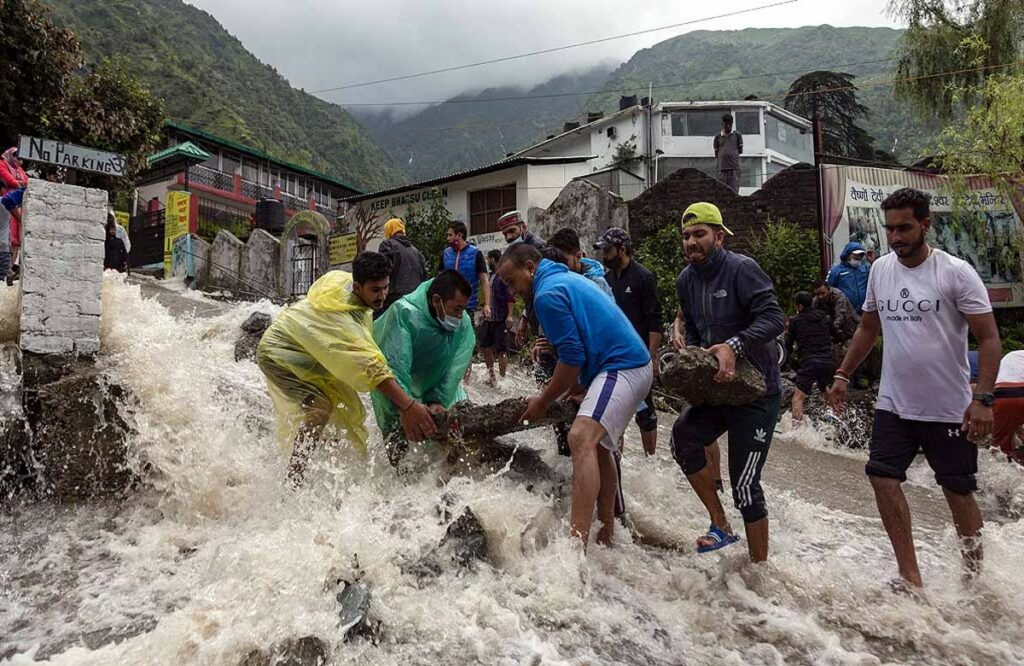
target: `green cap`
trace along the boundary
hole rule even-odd
[[[692,226],[703,224],[721,227],[728,235],[734,235],[723,223],[722,216],[718,207],[713,204],[705,202],[698,202],[690,205],[684,212],[682,218],[682,229]]]

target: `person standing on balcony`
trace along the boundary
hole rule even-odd
[[[740,156],[743,152],[743,138],[741,134],[733,129],[733,116],[729,113],[722,115],[722,131],[714,137],[713,144],[714,153],[717,160],[718,179],[738,194],[740,185]]]
[[[392,218],[384,226],[384,240],[377,251],[388,259],[392,267],[389,290],[383,309],[374,314],[374,319],[379,318],[394,302],[416,290],[419,285],[428,279],[426,260],[421,252],[405,234],[405,224],[401,219]]]

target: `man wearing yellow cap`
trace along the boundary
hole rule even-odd
[[[388,258],[392,266],[392,272],[388,295],[383,308],[374,314],[374,319],[380,317],[394,302],[416,290],[418,286],[428,278],[425,259],[419,249],[415,247],[405,234],[405,224],[401,219],[392,218],[384,226],[384,240],[377,251]]]
[[[676,279],[680,304],[671,338],[677,348],[700,345],[716,356],[720,368],[715,381],[733,381],[737,359],[742,356],[763,374],[767,388],[765,395],[743,406],[695,406],[683,411],[672,428],[672,453],[710,515],[711,525],[707,533],[697,540],[697,552],[709,552],[737,541],[715,489],[714,471],[708,463],[705,450],[728,432],[729,473],[734,503],[743,516],[751,561],[760,562],[768,558],[768,519],[760,477],[776,425],[780,400],[780,377],[775,339],[784,331],[784,316],[775,296],[772,281],[752,258],[728,251],[723,247],[725,236],[730,234],[717,207],[709,203],[695,203],[685,210],[682,219],[683,248],[689,264]]]

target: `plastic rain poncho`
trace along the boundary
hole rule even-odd
[[[472,358],[476,340],[471,320],[467,313],[463,314],[462,323],[457,330],[450,332],[442,328],[427,300],[426,294],[433,280],[428,280],[420,285],[415,291],[395,302],[373,325],[374,338],[385,356],[397,382],[411,397],[425,404],[437,403],[446,408],[467,397],[461,382]],[[371,396],[374,412],[381,431],[386,435],[401,429],[396,407],[385,397],[376,390]]]
[[[372,310],[364,305],[352,291],[352,275],[342,271],[330,271],[314,282],[304,299],[282,311],[263,336],[258,347],[257,359],[268,378],[268,387],[276,409],[282,442],[291,446],[303,418],[303,403],[311,396],[325,396],[333,407],[328,425],[347,432],[349,441],[365,454],[368,433],[365,423],[366,413],[358,394],[370,391],[393,375],[372,336]],[[278,379],[281,369],[288,375],[283,382]]]

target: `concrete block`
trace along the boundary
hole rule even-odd
[[[279,275],[280,271],[280,241],[264,230],[256,229],[251,234],[246,244],[241,263],[241,273],[250,290],[263,292],[259,296],[275,297],[280,295]]]
[[[23,352],[27,352],[39,354],[70,353],[74,351],[74,342],[72,338],[61,336],[53,336],[22,330],[20,340],[20,346]]]
[[[245,289],[239,278],[241,273],[241,261],[245,246],[240,240],[228,231],[222,230],[217,234],[211,247],[209,257],[209,287],[233,290]]]

